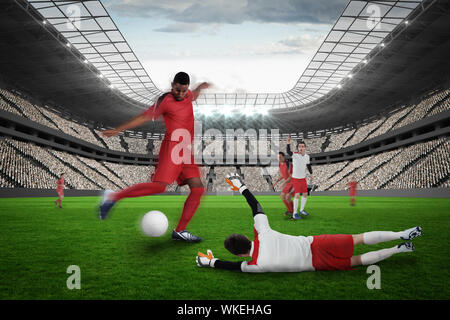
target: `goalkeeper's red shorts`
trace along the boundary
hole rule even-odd
[[[347,270],[351,269],[351,258],[353,255],[353,249],[354,247],[352,235],[344,234],[340,234],[330,235],[326,234],[326,235],[313,236],[313,242],[311,243],[312,263],[315,270]]]
[[[176,180],[178,185],[182,185],[186,184],[186,180],[192,178],[200,177],[200,171],[198,165],[194,163],[194,157],[191,153],[190,158],[190,163],[186,163],[182,162],[178,164],[177,159],[173,159],[172,151],[180,142],[173,141],[163,140],[161,146],[159,154],[158,164],[155,172],[152,181],[157,182],[164,182],[170,185]],[[177,155],[175,157],[183,155],[182,151]]]

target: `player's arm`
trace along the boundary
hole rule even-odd
[[[312,184],[313,178],[313,172],[311,164],[310,164],[308,159],[308,164],[306,166],[308,171],[310,175],[310,181]]]
[[[228,270],[233,271],[242,271],[241,266],[243,263],[242,261],[238,262],[233,262],[220,260],[214,257],[211,250],[207,249],[207,256],[203,253],[199,252],[196,258],[196,262],[199,267],[212,267],[212,268]]]
[[[282,176],[280,175],[278,179],[273,183],[273,187],[274,187],[282,180]]]
[[[208,84],[210,83],[204,82],[199,85],[192,91],[191,90],[192,96],[192,101],[195,101],[197,99],[200,94],[202,90],[209,88],[212,85]]]
[[[241,177],[237,174],[236,173],[234,174],[230,174],[226,176],[226,182],[232,186],[232,190],[235,191],[239,191],[246,199],[248,203],[252,210],[253,216],[254,217],[259,214],[263,214],[265,215],[259,203],[253,195],[248,189],[243,182]]]
[[[116,128],[112,129],[104,130],[101,134],[106,137],[116,136],[117,135],[121,132],[125,130],[131,129],[137,127],[138,127],[150,121],[152,119],[143,113],[133,118],[132,119]]]
[[[291,143],[291,139],[290,134],[287,139],[286,152],[288,155],[292,157],[293,153],[291,150],[290,143]]]

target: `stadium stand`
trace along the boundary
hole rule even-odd
[[[148,153],[147,148],[148,140],[146,139],[140,138],[136,138],[128,137],[124,136],[123,138],[128,146],[128,151],[131,153],[143,154],[147,154]]]
[[[257,190],[262,192],[266,192],[271,191],[269,185],[267,181],[264,177],[263,169],[260,167],[241,166],[243,167],[240,167],[241,172],[246,184],[251,190]]]

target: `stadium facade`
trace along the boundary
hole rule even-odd
[[[315,179],[322,194],[341,194],[350,178],[357,180],[361,189],[368,195],[388,192],[406,195],[448,196],[450,168],[449,152],[450,96],[449,30],[450,2],[431,1],[385,1],[378,21],[371,21],[366,9],[371,3],[367,1],[350,1],[295,86],[288,92],[276,94],[202,94],[197,101],[197,120],[202,124],[202,131],[198,133],[199,150],[214,149],[214,163],[202,162],[203,181],[210,193],[225,193],[221,178],[232,169],[240,172],[252,188],[262,193],[278,192],[271,185],[277,174],[277,166],[250,160],[256,150],[263,150],[266,157],[285,150],[287,135],[306,141],[315,171]],[[92,194],[102,189],[118,189],[147,179],[154,170],[164,129],[158,122],[112,139],[103,139],[99,132],[141,112],[162,93],[154,85],[100,1],[70,2],[83,8],[83,21],[89,21],[87,30],[78,29],[66,12],[63,4],[53,1],[9,0],[1,3],[0,36],[0,145],[2,157],[0,179],[3,195],[8,196],[53,189],[54,181],[61,171],[67,172],[69,189],[75,194]],[[233,118],[217,113],[209,117],[201,112],[204,108],[220,109],[225,106],[234,109],[265,110],[265,114],[255,114],[250,117],[234,111]],[[278,128],[276,135],[267,140],[255,140],[245,130],[252,129],[258,132]],[[204,133],[213,127],[224,133],[221,137],[208,138]],[[237,128],[244,129],[228,138],[225,134],[226,130]],[[175,185],[169,187],[170,192],[188,191]]]

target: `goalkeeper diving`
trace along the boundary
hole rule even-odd
[[[388,258],[395,254],[412,252],[415,248],[410,240],[421,235],[422,231],[421,227],[414,227],[400,232],[384,231],[375,231],[352,235],[344,234],[309,236],[294,236],[281,233],[271,229],[267,217],[258,201],[248,189],[239,175],[235,173],[226,176],[226,182],[231,186],[231,190],[240,192],[245,198],[251,209],[254,219],[254,240],[250,241],[248,237],[238,234],[232,234],[224,241],[225,248],[233,254],[239,257],[251,257],[251,261],[245,261],[233,262],[221,260],[214,257],[212,251],[208,249],[206,254],[199,252],[196,258],[196,262],[199,267],[208,267],[245,272],[294,272],[324,270],[349,270],[356,266],[363,265],[371,265]],[[371,245],[394,240],[404,240],[408,241],[389,248],[373,251],[359,255],[353,255],[354,246],[361,244]]]

